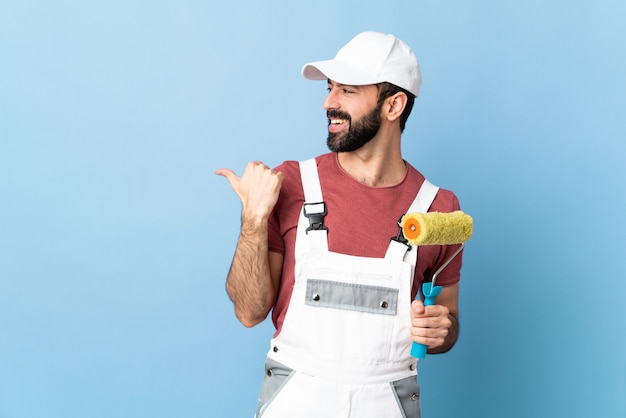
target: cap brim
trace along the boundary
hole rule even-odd
[[[367,73],[343,62],[335,60],[327,60],[310,63],[303,66],[302,70],[302,74],[306,79],[313,80],[325,80],[329,79],[341,84],[352,85],[364,85],[375,84],[383,82],[385,80],[380,80],[378,76]]]

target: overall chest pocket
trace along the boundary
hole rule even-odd
[[[305,295],[305,304],[312,306],[331,308],[342,310],[350,310],[382,315],[396,315],[397,311],[398,297],[398,289],[387,287],[350,283],[319,279],[308,279]]]
[[[306,346],[311,350],[308,355],[326,363],[335,364],[337,368],[355,368],[389,363],[394,339],[394,335],[398,333],[398,320],[399,290],[394,284],[394,277],[387,274],[345,272],[329,269],[314,270],[306,272],[306,279],[300,284],[305,286],[303,294],[302,316],[298,322],[301,328]]]

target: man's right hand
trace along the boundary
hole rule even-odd
[[[242,203],[242,218],[255,223],[262,222],[268,218],[278,199],[283,177],[283,173],[275,171],[259,161],[255,161],[248,163],[241,178],[239,178],[231,169],[225,168],[216,170],[215,174],[225,177],[229,182],[233,190],[239,197]]]
[[[278,199],[284,174],[271,169],[261,162],[252,162],[247,165],[240,179],[232,170],[225,168],[219,169],[214,173],[225,177],[242,202],[242,221],[240,235],[226,283],[226,289],[234,305],[236,316],[244,326],[251,327],[263,321],[271,310],[277,295],[282,267],[282,255],[275,253],[271,256],[268,250],[268,218]]]

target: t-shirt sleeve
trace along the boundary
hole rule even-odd
[[[285,243],[284,236],[287,225],[281,224],[281,220],[288,223],[288,213],[298,195],[298,190],[301,190],[300,172],[298,162],[294,161],[285,161],[274,169],[277,171],[282,172],[284,176],[278,200],[268,219],[268,247],[269,251],[285,255]]]
[[[278,220],[276,206],[270,215],[268,222],[268,247],[269,251],[274,252],[280,253],[284,255],[285,251],[285,245],[284,241],[280,232],[280,225]]]

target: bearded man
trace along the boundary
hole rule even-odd
[[[461,257],[457,257],[437,276],[437,284],[444,286],[434,305],[425,307],[417,295],[421,283],[431,279],[434,272],[454,253],[458,246],[423,246],[416,249],[390,238],[397,236],[399,217],[408,212],[449,212],[461,209],[453,192],[435,187],[401,156],[401,137],[421,84],[420,66],[412,50],[396,36],[367,31],[356,36],[338,52],[334,59],[306,64],[301,72],[306,79],[327,80],[328,94],[323,105],[328,117],[328,146],[331,152],[303,162],[287,161],[273,169],[260,162],[249,162],[240,178],[230,168],[215,171],[226,178],[242,202],[240,235],[226,284],[237,317],[246,328],[257,325],[271,312],[276,331],[270,343],[256,414],[256,418],[383,417],[387,418],[420,417],[420,390],[417,380],[417,360],[409,355],[412,341],[426,345],[430,354],[447,352],[456,342],[459,330],[458,304]]]

